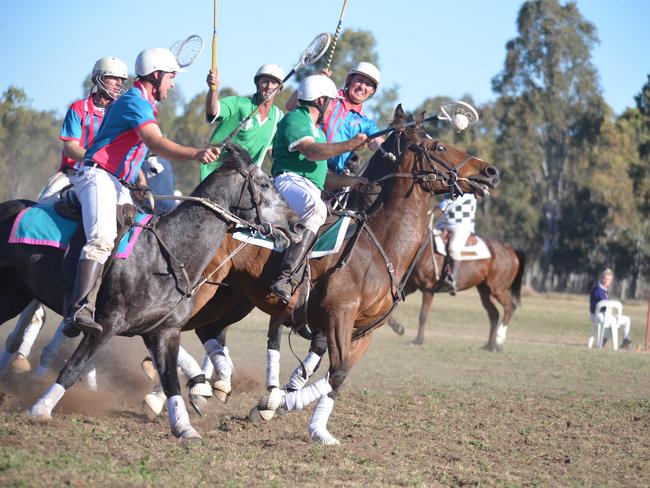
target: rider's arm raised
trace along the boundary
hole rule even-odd
[[[213,123],[219,115],[219,91],[220,81],[218,71],[214,74],[211,70],[207,77],[206,82],[209,87],[206,97],[206,103],[205,107],[206,117],[206,121],[211,124]],[[210,85],[215,85],[216,87],[213,91]]]
[[[311,139],[307,139],[295,146],[295,150],[299,152],[309,160],[312,161],[326,160],[343,153],[357,149],[363,145],[367,139],[366,135],[361,133],[349,140],[337,143],[318,143]]]
[[[154,153],[170,160],[194,160],[206,163],[215,161],[219,157],[220,151],[217,147],[210,147],[201,149],[197,148],[183,146],[168,139],[163,136],[157,123],[150,123],[143,126],[137,130],[137,134],[149,149]]]

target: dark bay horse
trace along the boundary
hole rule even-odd
[[[97,302],[95,318],[104,328],[104,333],[97,337],[86,335],[60,373],[55,384],[32,406],[30,413],[35,419],[49,420],[53,409],[68,388],[73,385],[92,356],[115,335],[131,336],[141,335],[155,362],[168,401],[169,421],[173,435],[183,438],[200,437],[191,425],[182,398],[176,366],[181,327],[191,315],[194,290],[201,282],[202,273],[214,257],[232,220],[244,220],[259,228],[270,229],[279,246],[287,245],[289,240],[299,240],[300,225],[298,218],[274,187],[269,177],[254,165],[246,152],[235,146],[230,146],[225,164],[199,185],[188,200],[155,223],[155,230],[143,231],[131,255],[125,260],[114,260],[104,278]],[[30,202],[12,201],[0,204],[0,324],[17,315],[34,298],[58,312],[62,314],[66,287],[62,272],[63,251],[50,247],[7,243],[16,214]]]
[[[496,239],[484,238],[485,242],[490,251],[491,259],[486,259],[460,262],[457,289],[462,291],[476,286],[483,306],[486,310],[490,321],[490,330],[488,340],[484,348],[490,351],[502,351],[507,331],[513,312],[519,304],[522,280],[525,266],[525,253],[521,250],[512,248],[510,244]],[[444,257],[433,251],[433,238],[418,260],[404,290],[405,294],[410,294],[420,289],[423,294],[419,318],[418,334],[411,343],[421,345],[424,341],[424,332],[434,295],[440,280]],[[392,317],[388,323],[394,331],[403,333],[403,326]],[[492,299],[500,303],[504,311],[502,319],[499,323],[499,312]]]
[[[335,396],[351,369],[367,350],[374,330],[386,321],[399,295],[398,288],[427,233],[427,210],[431,207],[434,193],[445,193],[456,180],[463,191],[484,195],[498,183],[498,171],[493,166],[454,147],[432,140],[417,125],[400,129],[408,118],[398,106],[393,124],[396,130],[383,145],[398,157],[396,162],[388,161],[379,152],[374,155],[364,175],[377,186],[379,194],[374,204],[369,207],[367,217],[346,266],[336,270],[342,254],[332,255],[310,261],[312,288],[308,304],[308,322],[313,331],[325,338],[330,361],[329,377],[287,395],[276,387],[262,399],[256,409],[261,413],[271,412],[282,405],[288,410],[300,410],[314,400],[319,400],[308,429],[311,439],[323,444],[339,443],[328,431],[327,422],[332,410]],[[199,292],[194,306],[198,311],[186,325],[186,329],[198,327],[197,333],[203,342],[220,336],[226,326],[242,318],[255,306],[274,317],[282,317],[285,307],[269,294],[268,287],[279,266],[280,255],[263,248],[246,246],[228,260],[241,243],[227,236],[208,270],[221,267],[214,277],[217,282],[224,281],[232,286],[227,288],[205,285]]]

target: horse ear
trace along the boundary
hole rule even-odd
[[[416,125],[420,125],[424,120],[425,116],[425,111],[423,111],[418,114],[417,115],[415,119],[416,123]]]
[[[403,124],[406,115],[402,107],[401,103],[397,105],[397,106],[394,113],[393,126],[399,126]]]

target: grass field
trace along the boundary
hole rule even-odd
[[[328,427],[343,445],[331,449],[313,444],[305,433],[311,410],[290,414],[257,428],[245,418],[264,390],[265,316],[258,312],[230,332],[229,343],[236,368],[233,397],[226,405],[212,401],[205,417],[190,416],[205,440],[185,445],[171,438],[165,417],[149,423],[141,412],[140,401],[150,386],[138,367],[145,350],[140,340],[119,338],[100,356],[99,393],[89,393],[81,383],[70,390],[55,412],[54,422],[44,426],[31,424],[24,412],[55,376],[42,383],[12,373],[2,382],[0,413],[0,486],[478,486],[650,486],[650,354],[634,350],[644,340],[647,303],[627,302],[623,311],[632,318],[632,350],[587,350],[586,344],[589,328],[586,297],[559,295],[525,295],[511,325],[503,354],[487,353],[480,349],[487,339],[487,318],[474,289],[454,297],[436,296],[424,346],[407,345],[415,335],[420,296],[414,293],[395,315],[407,327],[406,336],[396,336],[387,326],[379,329],[365,358],[351,373],[340,393]],[[283,380],[296,364],[285,337],[283,345]],[[191,333],[183,342],[198,358],[201,346]],[[308,344],[292,336],[292,347],[302,356]],[[56,317],[50,317],[42,338],[47,339],[56,325]],[[7,323],[0,333],[2,340],[11,328]]]

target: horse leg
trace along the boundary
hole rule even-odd
[[[279,388],[280,360],[280,349],[282,333],[282,325],[281,321],[274,317],[270,317],[269,322],[269,326],[267,336],[267,357],[266,382],[267,390],[270,391],[275,388]]]
[[[515,308],[515,305],[512,300],[509,290],[505,290],[493,291],[492,294],[501,305],[503,307],[504,313],[503,318],[497,329],[495,339],[495,347],[497,352],[502,352],[504,347],[508,326]]]
[[[188,381],[187,386],[189,389],[189,396],[190,404],[199,415],[202,416],[207,406],[208,399],[212,397],[212,388],[199,364],[182,346],[179,346],[178,361],[178,366],[183,372]]]
[[[35,340],[44,323],[45,316],[45,312],[43,308],[37,300],[32,300],[28,306],[22,311],[17,322],[13,332],[7,337],[6,346],[6,350],[10,355],[16,353],[11,363],[12,370],[16,373],[25,373],[31,371],[31,366],[28,358]]]
[[[143,338],[147,347],[152,354],[152,358],[157,368],[164,393],[167,398],[168,419],[171,431],[175,436],[183,440],[202,438],[191,425],[186,407],[181,395],[181,389],[177,371],[178,357],[180,342],[180,330],[176,327],[169,327],[143,335]]]
[[[499,313],[496,307],[492,302],[490,289],[486,283],[483,282],[477,286],[482,304],[487,312],[490,322],[490,329],[488,341],[483,348],[489,351],[496,351],[496,338]]]
[[[50,341],[45,347],[41,353],[38,367],[35,374],[38,378],[44,376],[51,366],[64,341],[67,337],[63,332],[65,325],[65,321],[61,321],[54,335]]]
[[[424,333],[428,317],[434,296],[434,293],[430,290],[423,290],[421,306],[419,317],[418,332],[416,337],[411,343],[415,345],[422,345],[424,341]]]
[[[232,387],[231,380],[234,367],[226,342],[226,335],[227,327],[223,327],[216,333],[215,337],[208,338],[204,335],[205,329],[197,329],[197,334],[202,339],[204,348],[211,361],[214,368],[215,380],[212,385],[214,391],[214,395],[221,401],[225,403],[232,392]]]
[[[100,336],[94,336],[86,334],[59,374],[57,380],[32,406],[29,411],[29,415],[35,420],[40,421],[46,421],[51,420],[51,412],[63,396],[66,390],[75,383],[90,361],[97,350],[107,343],[110,338],[114,336],[113,329],[106,328],[106,333]]]
[[[391,316],[389,319],[388,324],[394,332],[400,336],[404,334],[405,330],[404,326]]]
[[[332,392],[321,397],[312,415],[308,428],[308,432],[312,440],[323,445],[337,445],[341,443],[328,431],[327,426],[328,421],[333,409],[336,396],[346,377],[348,372],[361,358],[367,350],[371,342],[372,334],[368,334],[352,343],[350,353],[347,360],[343,361],[342,367],[335,369],[330,367],[330,382],[332,385]]]
[[[303,388],[310,378],[320,365],[322,357],[325,353],[327,349],[327,336],[320,330],[315,330],[313,336],[308,354],[298,367],[294,369],[284,389],[289,392]]]
[[[33,297],[23,291],[17,289],[9,284],[7,279],[3,279],[0,283],[0,325],[19,314],[29,305]],[[14,346],[10,335],[7,339],[6,347],[0,355],[0,376],[2,376],[9,365],[18,346],[14,350],[10,350],[10,346]],[[22,342],[22,330],[19,335]],[[26,322],[25,327],[29,324]]]

